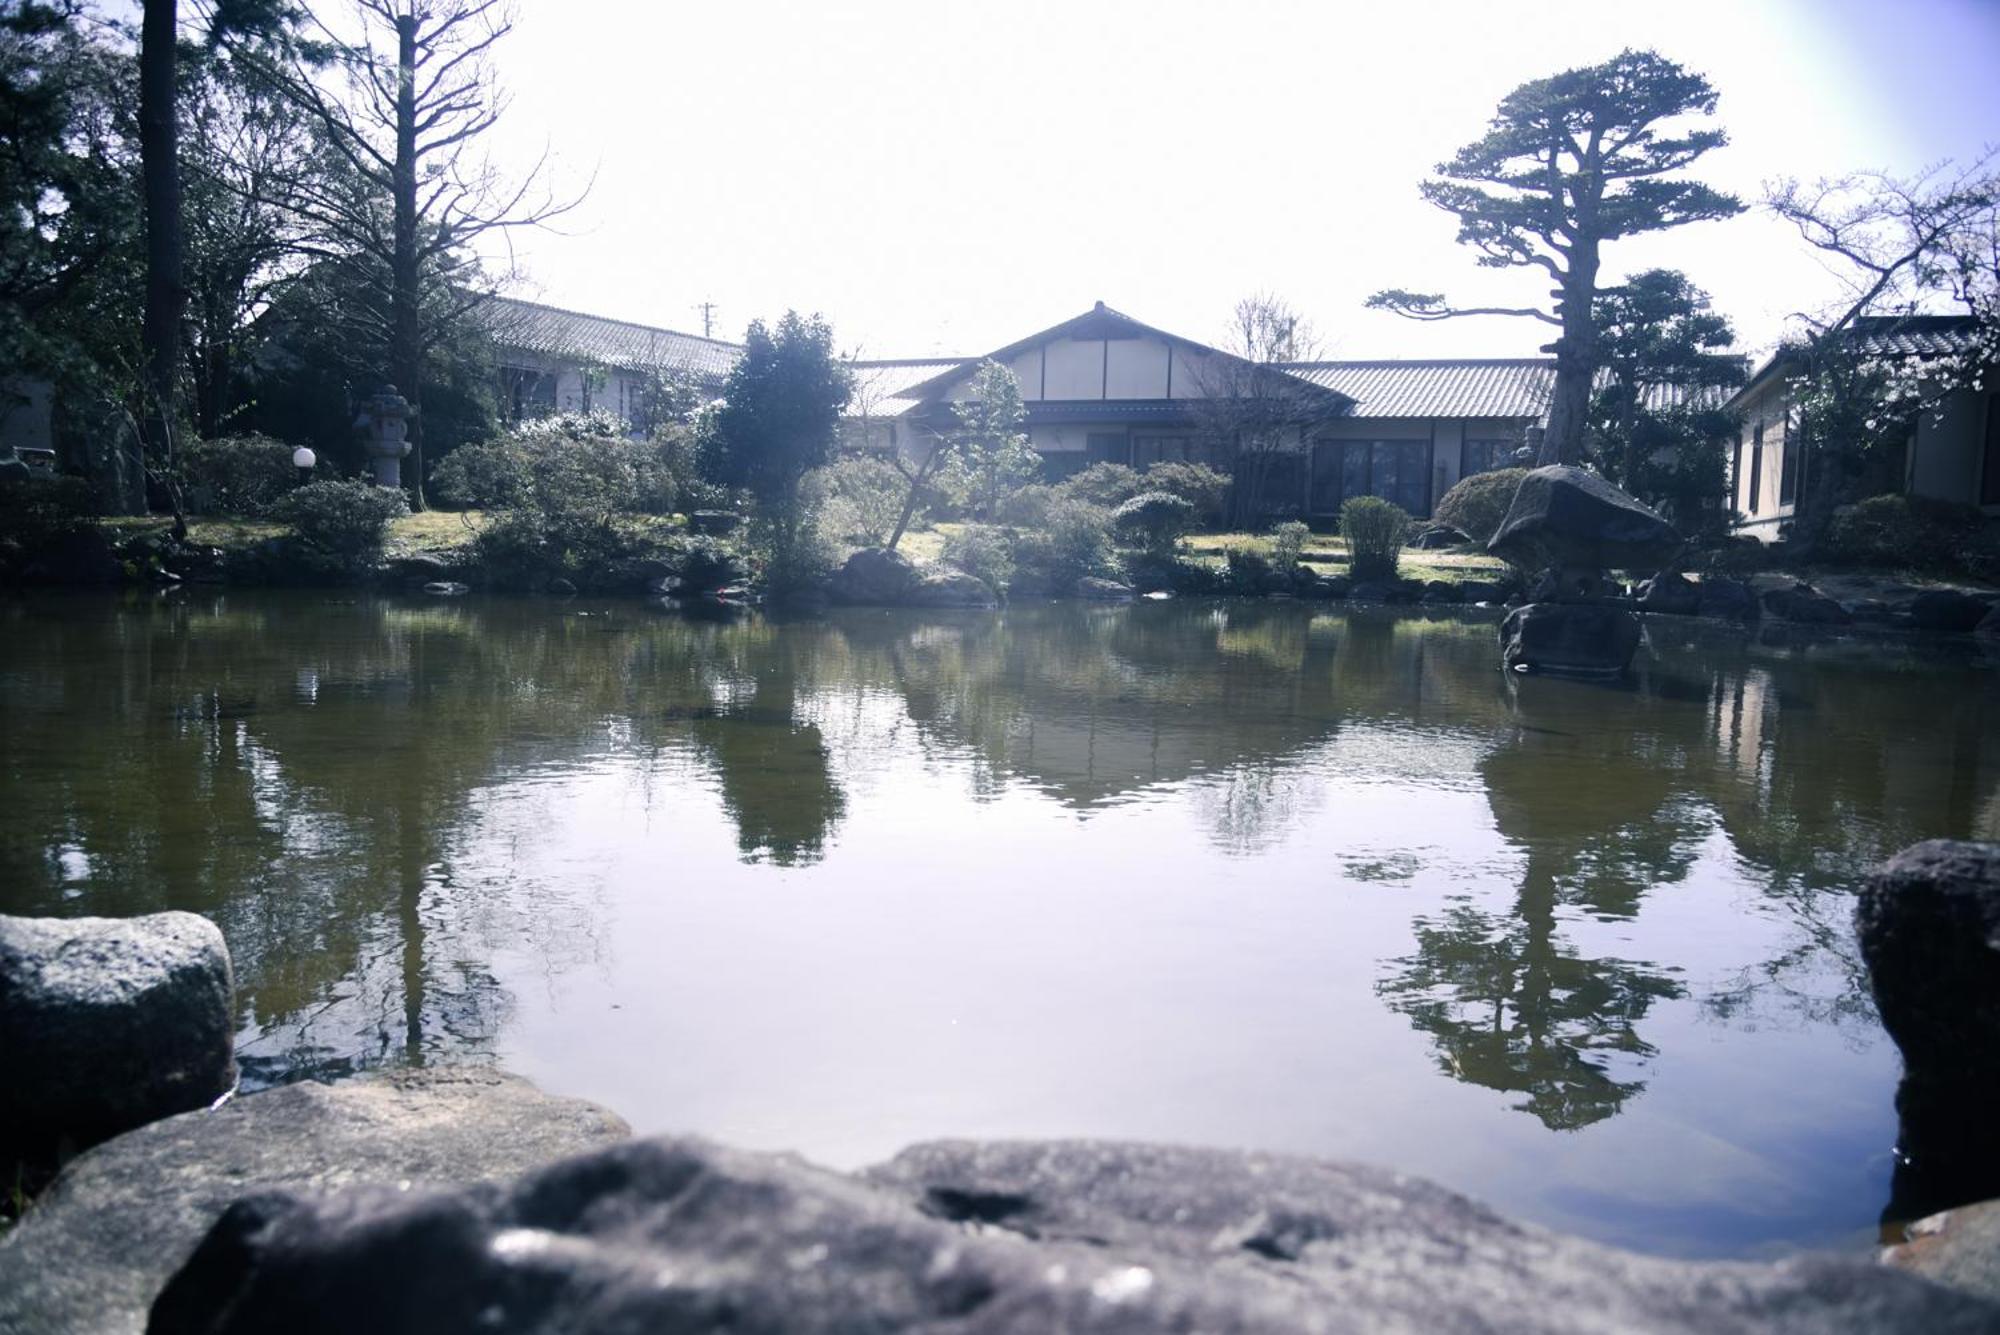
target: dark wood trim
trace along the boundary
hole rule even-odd
[[[1046,400],[1047,343],[1045,341],[1040,347],[1040,384],[1038,398]]]
[[[1434,417],[1430,421],[1430,438],[1428,444],[1425,469],[1426,483],[1426,496],[1425,513],[1421,518],[1429,519],[1439,498],[1436,492],[1436,452],[1438,419]],[[1461,443],[1463,439],[1463,431],[1461,427]]]
[[[1171,340],[1164,343],[1167,361],[1166,387],[1165,398],[1173,399],[1173,365],[1175,354],[1175,348]]]
[[[1101,340],[1102,361],[1101,373],[1100,400],[1108,401],[1108,358],[1109,338]]]

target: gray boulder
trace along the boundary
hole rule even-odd
[[[920,576],[916,564],[903,554],[883,549],[863,549],[853,553],[828,583],[828,594],[834,601],[847,604],[883,606],[901,604]]]
[[[511,1175],[620,1139],[630,1131],[618,1118],[590,1104],[545,1095],[520,1079],[485,1069],[376,1073],[331,1086],[300,1084],[234,1099],[217,1110],[188,1113],[145,1126],[77,1157],[0,1244],[0,1331],[58,1335],[139,1335],[152,1299],[232,1201],[246,1194],[276,1190],[320,1191],[370,1182],[394,1191],[407,1184],[460,1183]]]
[[[1306,1331],[1714,1332],[1985,1331],[2000,1315],[1995,1306],[1868,1262],[1808,1258],[1778,1265],[1691,1263],[1642,1257],[1516,1225],[1444,1189],[1384,1171],[1266,1155],[1089,1143],[943,1144],[917,1147],[861,1177],[842,1176],[790,1157],[744,1153],[684,1140],[631,1142],[537,1171],[507,1189],[402,1192],[383,1187],[315,1200],[289,1194],[256,1196],[232,1207],[152,1306],[153,1335],[489,1332],[811,1332],[921,1330],[979,1332]]]
[[[1700,616],[1731,620],[1746,621],[1760,619],[1762,612],[1761,606],[1753,590],[1745,583],[1725,578],[1709,577],[1702,580],[1699,587],[1700,596],[1697,611]]]
[[[382,568],[384,578],[393,583],[419,586],[449,579],[453,569],[449,562],[430,553],[417,552],[394,555],[386,559]]]
[[[465,583],[453,581],[437,581],[423,585],[422,592],[428,595],[446,597],[461,596],[470,592],[469,586]]]
[[[1761,604],[1766,614],[1797,624],[1820,625],[1844,625],[1852,622],[1853,617],[1839,602],[1816,591],[1811,585],[1801,582],[1788,587],[1768,590],[1762,595]]]
[[[1657,513],[1592,472],[1566,465],[1551,465],[1528,471],[1516,492],[1506,516],[1488,545],[1488,551],[1523,569],[1538,570],[1557,568],[1655,570],[1667,564],[1684,545],[1679,533]]]
[[[1500,624],[1499,633],[1505,667],[1514,670],[1560,675],[1599,677],[1615,676],[1627,670],[1642,636],[1637,618],[1624,608],[1594,604],[1532,603],[1513,609]]]
[[[933,568],[921,572],[918,579],[906,592],[902,600],[907,606],[939,608],[992,608],[997,606],[997,599],[990,587],[974,576],[957,570]]]
[[[1943,1285],[2000,1303],[2000,1200],[1991,1200],[1934,1214],[1907,1226],[1905,1241],[1884,1250],[1884,1262]]]
[[[1449,581],[1427,581],[1422,584],[1421,601],[1433,603],[1458,603],[1464,601],[1465,595],[1460,585]]]
[[[1973,631],[1991,611],[1991,605],[1987,600],[1956,590],[1936,589],[1917,593],[1904,608],[1910,624],[1917,629],[1960,633]]]
[[[1899,1221],[2000,1194],[2000,1001],[2000,844],[1933,839],[1904,850],[1870,874],[1857,903],[1855,925],[1881,1022],[1902,1053],[1905,1070],[1896,1100],[1901,1125],[1889,1216]]]
[[[1479,581],[1469,580],[1460,582],[1459,588],[1463,601],[1470,603],[1488,602],[1499,603],[1505,599],[1509,591],[1509,586],[1496,581]]]
[[[1695,615],[1700,608],[1702,593],[1701,587],[1678,572],[1662,572],[1640,585],[1637,601],[1641,610],[1651,613],[1678,615]]]
[[[0,917],[0,1046],[9,1070],[0,1083],[0,1127],[8,1128],[8,1142],[27,1153],[44,1152],[62,1138],[83,1145],[159,1118],[208,1105],[235,1086],[233,982],[229,957],[220,929],[203,917],[182,911],[125,919]]]
[[[1122,601],[1131,599],[1135,593],[1131,586],[1118,581],[1094,576],[1085,576],[1078,580],[1073,589],[1073,596],[1079,599],[1105,601]]]

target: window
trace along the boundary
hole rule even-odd
[[[1799,481],[1801,434],[1790,421],[1784,423],[1780,457],[1779,504],[1791,504],[1795,503]]]
[[[1428,441],[1320,441],[1315,444],[1309,500],[1313,513],[1336,514],[1346,498],[1373,494],[1395,503],[1413,516],[1427,516],[1430,509],[1430,445]]]
[[[1988,398],[1982,477],[1979,503],[1983,506],[2000,504],[2000,394]]]
[[[1760,509],[1761,475],[1763,448],[1764,426],[1760,423],[1753,428],[1751,458],[1748,495],[1745,509],[1748,514],[1755,515]]]
[[[1461,476],[1468,476],[1511,466],[1520,443],[1509,439],[1467,439],[1462,443]]]
[[[1107,433],[1091,432],[1086,435],[1086,457],[1090,463],[1110,462],[1123,464],[1130,462],[1130,439],[1122,432],[1111,432]]]

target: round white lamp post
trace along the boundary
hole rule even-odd
[[[309,480],[317,461],[315,452],[308,447],[302,446],[293,451],[292,461],[299,474],[299,481],[302,485]]]

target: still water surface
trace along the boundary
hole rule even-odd
[[[641,1131],[688,1131],[854,1167],[930,1136],[1125,1136],[1364,1158],[1429,1176],[1538,1222],[1657,1252],[1739,1255],[1865,1244],[1888,1192],[1897,1057],[1873,1018],[1848,923],[1860,869],[1921,837],[2000,837],[2000,671],[1970,646],[1843,640],[1757,642],[1723,629],[1657,621],[1628,687],[1507,678],[1487,624],[1276,604],[1056,606],[962,615],[857,612],[801,622],[695,620],[644,605],[191,592],[169,598],[65,597],[0,603],[0,910],[47,915],[199,910],[222,925],[236,958],[247,1082],[333,1076],[380,1064],[490,1059],[621,1112]]]

